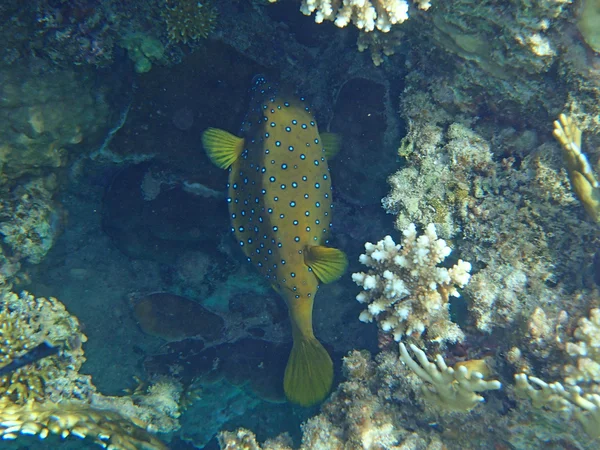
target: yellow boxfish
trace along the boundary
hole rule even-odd
[[[248,259],[286,301],[292,326],[293,346],[284,374],[284,390],[289,401],[307,406],[321,402],[330,391],[333,379],[333,366],[330,356],[314,335],[312,324],[313,302],[320,283],[329,283],[341,277],[347,266],[347,258],[342,251],[324,246],[331,225],[332,207],[331,183],[327,159],[339,146],[339,140],[335,135],[324,133],[320,135],[315,120],[303,98],[284,94],[262,76],[256,76],[252,86],[253,96],[250,110],[242,126],[242,138],[222,130],[210,128],[202,134],[202,142],[211,161],[221,168],[229,168],[228,199],[232,230]]]

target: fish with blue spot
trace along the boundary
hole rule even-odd
[[[241,248],[249,260],[287,302],[292,329],[293,345],[286,367],[284,378],[284,391],[289,401],[305,406],[317,404],[329,394],[333,380],[333,363],[327,351],[314,335],[312,321],[313,303],[320,284],[333,282],[342,276],[349,264],[345,255],[341,250],[326,246],[332,222],[332,192],[330,174],[327,161],[339,149],[340,141],[335,134],[319,133],[317,124],[304,98],[288,94],[258,75],[253,81],[251,107],[241,127],[241,138],[221,129],[209,128],[202,134],[202,143],[211,161],[220,168],[229,169],[228,198],[232,229]]]

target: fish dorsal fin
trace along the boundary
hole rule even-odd
[[[202,135],[202,143],[209,158],[218,168],[226,169],[238,159],[244,148],[244,139],[236,136],[224,130],[213,128],[207,128]]]
[[[348,261],[346,255],[341,250],[322,246],[312,246],[307,248],[304,254],[304,258],[305,264],[311,268],[314,273],[321,282],[326,284],[337,280],[343,275],[348,265]]]
[[[325,151],[325,155],[328,160],[334,157],[339,151],[341,147],[341,137],[339,134],[327,132],[322,132],[320,135],[323,147]]]

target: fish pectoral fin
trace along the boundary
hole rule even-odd
[[[226,169],[238,159],[244,148],[244,139],[236,136],[224,130],[213,128],[207,128],[202,135],[202,143],[209,158],[218,168]]]
[[[324,132],[320,134],[323,147],[325,151],[325,157],[329,160],[335,156],[339,151],[341,147],[341,142],[342,140],[341,135],[334,133]]]
[[[344,273],[348,265],[348,261],[346,255],[341,250],[322,246],[312,246],[307,248],[304,254],[304,260],[306,265],[310,267],[318,279],[325,284],[333,282],[340,278]]]

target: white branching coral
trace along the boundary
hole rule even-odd
[[[429,361],[425,353],[414,345],[410,346],[417,360],[416,362],[409,354],[405,346],[401,342],[400,347],[400,359],[408,367],[425,383],[421,387],[422,393],[426,400],[445,410],[467,412],[485,400],[478,392],[501,389],[501,383],[496,380],[484,380],[487,370],[485,362],[479,360],[466,362],[454,368],[447,366],[441,355],[437,355],[434,363]]]
[[[409,5],[405,0],[302,0],[301,12],[306,15],[311,15],[314,11],[316,23],[321,23],[325,20],[334,21],[335,25],[341,28],[352,22],[358,28],[366,32],[372,31],[376,28],[383,32],[389,32],[393,24],[398,24],[407,20]],[[427,10],[430,6],[430,2],[426,0],[415,1],[420,9]]]
[[[538,378],[521,373],[515,375],[516,384],[515,389],[516,394],[523,398],[529,398],[535,408],[544,408],[573,415],[582,425],[585,430],[592,438],[600,438],[600,308],[591,309],[589,317],[579,319],[577,327],[573,333],[574,341],[567,342],[565,346],[566,353],[577,360],[573,364],[566,364],[563,369],[564,383],[558,382],[548,383]]]
[[[382,331],[392,333],[396,341],[400,341],[402,336],[411,334],[419,336],[427,330],[428,340],[440,342],[444,341],[455,342],[462,339],[463,334],[457,325],[450,321],[448,306],[449,296],[460,297],[456,287],[464,287],[470,280],[471,263],[460,260],[450,269],[437,267],[451,252],[445,241],[438,238],[433,224],[428,225],[423,235],[417,236],[415,224],[410,224],[403,232],[404,239],[402,245],[397,245],[391,237],[387,236],[376,244],[365,243],[365,253],[360,256],[359,261],[370,269],[367,273],[361,272],[352,274],[353,281],[364,289],[355,298],[360,302],[368,305],[358,318],[365,323],[377,320]]]
[[[573,415],[581,424],[588,435],[593,438],[600,438],[600,395],[596,394],[584,394],[581,388],[577,386],[567,386],[567,389],[559,382],[551,383],[547,383],[540,379],[535,377],[528,377],[525,373],[515,375],[515,393],[522,398],[528,398],[532,401],[532,405],[537,408],[547,408],[553,411],[558,411]]]

